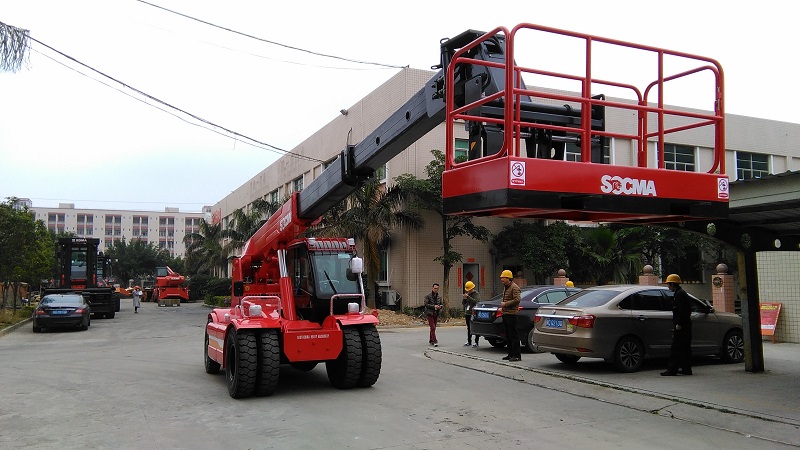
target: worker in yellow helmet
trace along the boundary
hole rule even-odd
[[[508,351],[508,355],[502,358],[512,362],[521,360],[521,345],[517,328],[517,318],[521,296],[521,291],[519,287],[513,280],[513,273],[509,270],[503,270],[500,276],[501,281],[504,286],[504,290],[500,306],[502,310],[502,315],[505,332]]]
[[[464,287],[465,291],[463,295],[462,305],[465,312],[465,319],[468,339],[464,346],[478,347],[479,336],[475,335],[475,342],[472,344],[471,323],[471,319],[472,311],[476,305],[480,300],[480,296],[475,288],[475,284],[471,281],[467,281]]]
[[[669,364],[667,370],[661,373],[662,376],[674,376],[680,373],[684,375],[692,375],[691,360],[691,346],[692,334],[691,311],[691,301],[688,294],[679,285],[683,282],[678,274],[669,274],[666,279],[669,290],[673,292],[672,302],[673,320],[673,335],[671,347]]]

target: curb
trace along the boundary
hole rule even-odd
[[[27,324],[33,319],[29,318],[10,326],[0,329],[0,336],[3,336],[7,334],[12,332],[18,328]]]

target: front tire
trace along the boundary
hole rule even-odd
[[[527,333],[527,337],[525,342],[524,345],[527,350],[535,353],[534,342],[534,328],[531,328],[529,332]]]
[[[326,362],[326,369],[330,383],[335,387],[339,389],[348,389],[354,387],[359,381],[361,377],[363,356],[361,339],[357,328],[353,327],[343,328],[343,348],[337,359]]]
[[[278,335],[276,330],[269,329],[267,330],[262,330],[258,344],[258,368],[257,383],[254,392],[256,396],[268,396],[274,393],[277,388],[279,379],[280,351]]]
[[[615,349],[613,362],[615,369],[621,372],[629,373],[638,371],[644,363],[644,350],[640,341],[634,337],[630,336],[626,336],[619,341]]]
[[[360,379],[358,383],[358,387],[368,387],[374,385],[378,379],[380,374],[382,362],[382,350],[380,337],[376,328],[373,324],[360,328],[360,334],[363,353],[362,366],[362,371]]]
[[[744,357],[744,341],[742,331],[738,330],[732,330],[727,333],[724,339],[720,357],[727,363],[739,363],[743,361]]]
[[[240,330],[230,329],[226,337],[226,376],[229,394],[232,398],[241,398],[251,396],[255,389],[257,370],[257,347],[255,335],[251,330]]]

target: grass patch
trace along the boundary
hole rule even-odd
[[[31,317],[33,309],[33,306],[25,306],[21,309],[16,310],[10,309],[0,309],[0,328],[4,328],[25,320]]]

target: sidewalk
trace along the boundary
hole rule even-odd
[[[663,361],[648,363],[642,371],[630,374],[616,372],[602,361],[582,360],[575,365],[561,364],[553,355],[524,353],[521,362],[509,363],[500,359],[506,350],[481,347],[476,349],[444,345],[426,350],[426,356],[440,362],[518,380],[527,384],[620,405],[643,411],[701,424],[791,446],[800,446],[800,345],[784,343],[775,344],[764,342],[765,371],[761,373],[745,372],[744,363],[732,365],[724,364],[715,359],[697,359],[692,376],[660,377]]]

